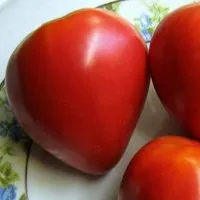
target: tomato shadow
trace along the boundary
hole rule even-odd
[[[37,160],[38,163],[40,163],[45,166],[51,169],[52,168],[53,170],[57,170],[61,171],[66,172],[74,176],[82,176],[87,179],[87,178],[92,180],[93,181],[97,180],[98,179],[102,177],[100,176],[91,176],[73,168],[59,160],[46,151],[38,145],[39,144],[34,143],[31,150],[31,154],[30,156]]]
[[[101,176],[94,176],[83,173],[65,164],[44,150],[37,144],[33,143],[31,150],[28,164],[27,177],[27,191],[29,199],[37,199],[36,193],[33,192],[33,187],[35,191],[37,190],[39,195],[43,196],[44,191],[48,191],[51,195],[51,199],[60,199],[55,195],[60,191],[67,196],[69,200],[72,199],[80,199],[81,195],[83,197],[81,199],[94,200],[116,200],[118,190],[122,175],[117,168],[117,167],[106,174]]]
[[[168,114],[161,102],[153,86],[152,82],[151,82],[147,98],[145,103],[144,108],[138,123],[137,128],[141,133],[141,134],[150,139],[153,139],[160,136],[165,135],[185,135],[184,131],[180,125],[173,117]]]

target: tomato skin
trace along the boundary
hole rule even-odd
[[[197,142],[189,139],[176,136],[163,136],[151,142],[142,148],[136,155],[132,160],[124,176],[121,187],[119,200],[175,200],[179,199],[184,200],[199,200],[200,198],[199,188],[200,180],[200,176],[199,172],[200,168],[200,144]]]
[[[126,147],[141,111],[148,88],[149,78],[147,64],[147,50],[144,42],[140,35],[129,23],[112,13],[96,9],[81,9],[64,17],[45,24],[35,31],[16,49],[11,58],[7,70],[6,79],[6,83],[9,101],[13,111],[20,124],[32,138],[44,148],[55,156],[71,166],[84,172],[92,174],[101,174],[111,169],[120,159]]]
[[[168,111],[174,115],[190,134],[196,138],[200,139],[200,128],[199,124],[200,116],[200,92],[200,67],[199,69],[200,61],[200,36],[199,38],[200,29],[197,25],[200,20],[200,4],[196,3],[182,7],[172,13],[161,22],[154,34],[150,47],[149,56],[151,72],[154,85],[157,92],[162,102]]]

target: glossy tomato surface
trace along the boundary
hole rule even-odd
[[[182,7],[172,13],[164,19],[158,27],[153,37],[150,47],[149,58],[153,82],[157,92],[161,100],[165,106],[185,127],[192,135],[199,139],[200,139],[200,91],[200,36],[200,4],[198,3],[193,4]]]
[[[45,149],[66,163],[84,172],[95,174],[101,174],[112,168],[120,159],[126,147],[141,111],[148,87],[147,50],[144,42],[139,34],[134,27],[120,17],[110,12],[97,9],[82,9],[69,14],[59,19],[54,20],[43,25],[28,36],[18,47],[13,54],[8,65],[6,77],[6,83],[9,101],[15,115],[22,126],[31,137]]]
[[[200,145],[198,142],[184,138],[176,136],[163,136],[151,142],[142,148],[136,155],[132,160],[127,170],[122,183],[121,187],[120,196],[119,200],[199,200],[200,198],[199,188],[200,180]]]

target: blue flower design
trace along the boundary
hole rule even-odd
[[[27,137],[24,133],[23,135],[23,131],[22,129],[15,118],[14,117],[10,123],[5,121],[0,122],[0,136],[5,137],[10,136],[13,141],[18,142],[19,142],[24,139],[27,139]]]
[[[152,24],[150,17],[146,14],[143,13],[141,16],[140,20],[141,28],[144,29],[145,29],[151,26]]]
[[[13,118],[11,127],[11,131],[10,135],[11,133],[11,138],[16,142],[18,142],[23,139],[25,139],[26,135],[25,137],[22,133],[23,131],[22,129],[19,125],[16,119],[14,118]]]
[[[146,41],[150,41],[152,37],[151,33],[146,29],[142,29],[141,32],[145,40]]]
[[[143,34],[144,39],[147,41],[151,40],[152,36],[152,34],[149,30],[149,29],[152,25],[152,22],[150,18],[147,14],[142,14],[140,18],[140,25],[141,31],[140,29],[142,36]]]
[[[1,197],[5,189],[4,188],[0,188],[0,197]]]
[[[9,130],[8,123],[3,121],[1,122],[0,123],[0,135],[4,137],[5,137],[9,134]]]
[[[0,188],[0,200],[16,200],[16,187],[14,185],[10,185],[6,188]]]

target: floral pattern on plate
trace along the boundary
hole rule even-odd
[[[25,189],[26,157],[30,140],[23,131],[18,124],[16,120],[13,116],[11,111],[9,108],[8,102],[6,96],[6,92],[5,87],[2,83],[0,93],[0,150],[0,200],[26,200]]]
[[[170,9],[168,8],[170,7],[165,6],[162,4],[158,2],[155,2],[147,6],[149,13],[143,13],[138,17],[140,18],[135,18],[133,22],[136,27],[141,33],[143,36],[145,40],[149,42],[151,39],[154,31],[157,26],[160,22],[168,13]]]
[[[150,3],[145,2],[147,1],[142,1],[143,6],[144,6],[148,9],[145,11],[141,12],[139,16],[134,16],[132,21],[129,20],[140,32],[144,38],[146,42],[150,42],[151,39],[154,31],[157,26],[162,19],[167,15],[170,9],[169,7],[159,1],[153,1]],[[123,16],[126,13],[121,13],[120,10],[120,6],[125,3],[123,2],[117,2],[113,4],[108,4],[104,6],[102,6],[102,8],[118,13]],[[129,2],[128,2],[129,4],[131,3]]]

